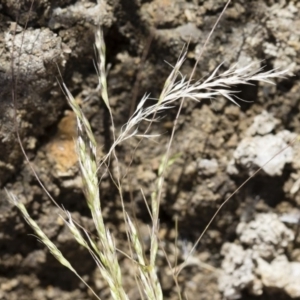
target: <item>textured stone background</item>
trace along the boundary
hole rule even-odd
[[[109,116],[95,89],[97,85],[97,76],[93,65],[94,53],[93,46],[95,25],[103,25],[107,47],[107,61],[110,65],[108,76],[109,93],[117,130],[126,122],[133,107],[146,92],[157,98],[171,67],[164,61],[174,65],[184,44],[189,41],[188,58],[182,70],[183,74],[189,75],[197,55],[226,1],[143,0],[127,1],[123,0],[109,1],[100,6],[88,1],[35,1],[31,9],[31,1],[3,0],[0,13],[0,152],[0,299],[92,299],[91,295],[73,274],[63,268],[35,238],[17,210],[7,202],[4,187],[13,191],[49,236],[103,299],[109,299],[109,293],[88,253],[78,247],[59,217],[59,211],[43,192],[26,163],[16,139],[14,124],[16,119],[24,147],[40,178],[59,204],[70,210],[86,229],[93,232],[93,225],[82,194],[75,153],[72,144],[76,134],[75,121],[59,85],[61,77],[77,99],[83,102],[83,108],[93,127],[101,151],[106,152],[111,142]],[[223,61],[223,71],[235,63],[242,65],[253,61],[270,68],[289,68],[294,76],[278,80],[275,85],[262,84],[237,88],[245,102],[239,102],[240,108],[221,98],[200,103],[190,102],[185,104],[171,153],[179,156],[170,169],[166,183],[160,216],[161,228],[160,236],[172,262],[175,246],[181,260],[194,243],[217,208],[264,160],[272,157],[271,148],[287,145],[299,130],[300,4],[296,1],[251,1],[241,0],[232,2],[218,26],[198,66],[195,77],[199,79],[207,75]],[[297,289],[270,277],[281,265],[284,270],[297,270],[300,257],[297,229],[300,179],[299,146],[297,142],[275,164],[275,173],[264,170],[254,178],[228,202],[199,244],[190,265],[182,272],[179,282],[187,299],[219,299],[237,296],[243,299],[287,299],[299,297]],[[172,128],[172,123],[177,111],[175,107],[164,116],[161,123],[153,125],[153,132],[162,134],[158,142],[144,140],[136,151],[128,175],[124,180],[124,197],[129,209],[133,207],[142,233],[146,232],[150,220],[140,190],[141,186],[148,200],[157,175],[157,170]],[[108,177],[104,177],[100,187],[102,195],[104,216],[121,249],[126,241],[121,208],[117,192]],[[270,217],[279,236],[266,232],[272,240],[244,238],[237,229],[249,223],[256,235],[264,228],[257,227]],[[163,253],[159,253],[158,268],[166,299],[178,299]],[[125,275],[124,282],[131,299],[139,299],[136,283],[130,272],[128,261],[120,256]],[[130,162],[137,141],[132,141],[118,148],[121,166],[126,170]],[[262,257],[256,249],[269,249],[269,242],[276,248],[269,257]],[[174,245],[176,218],[179,223],[179,244]],[[294,272],[280,274],[286,279]],[[14,119],[14,107],[17,113]]]

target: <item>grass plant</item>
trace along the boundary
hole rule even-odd
[[[222,96],[236,104],[236,100],[234,88],[241,84],[250,84],[256,81],[272,83],[272,79],[285,76],[286,71],[274,70],[264,72],[262,68],[252,64],[242,67],[234,66],[222,73],[220,64],[205,80],[194,80],[193,75],[189,76],[182,75],[180,71],[186,57],[186,52],[184,48],[166,81],[160,95],[156,102],[151,105],[145,105],[151,95],[146,94],[140,101],[135,111],[118,133],[114,123],[114,117],[108,94],[105,65],[106,65],[106,56],[105,43],[102,28],[98,27],[95,34],[95,48],[97,52],[97,71],[99,80],[98,89],[111,117],[113,141],[111,149],[97,162],[97,144],[90,124],[80,107],[64,83],[62,86],[69,104],[76,116],[77,120],[78,136],[75,142],[83,186],[83,192],[93,220],[97,234],[97,240],[93,239],[85,230],[83,235],[69,212],[65,211],[62,216],[76,241],[90,252],[110,290],[112,299],[119,300],[129,299],[122,281],[122,271],[118,259],[118,253],[114,238],[104,222],[103,217],[98,172],[101,167],[107,170],[109,165],[113,160],[117,170],[113,177],[114,182],[119,192],[122,204],[124,220],[131,252],[129,256],[134,267],[137,271],[137,281],[141,291],[141,298],[155,300],[163,300],[163,293],[157,273],[156,255],[161,244],[158,237],[159,227],[159,214],[162,195],[162,189],[166,174],[166,170],[172,162],[170,154],[176,127],[176,121],[181,112],[182,102],[187,101],[199,101]],[[172,134],[159,170],[155,187],[152,193],[149,211],[152,222],[149,226],[150,230],[150,241],[149,258],[145,257],[143,242],[140,238],[134,220],[130,217],[130,213],[125,209],[120,168],[116,151],[116,147],[125,141],[134,137],[139,137],[143,139],[154,137],[151,133],[151,125],[154,121],[159,122],[159,115],[167,113],[170,108],[179,107]],[[39,239],[59,262],[74,273],[90,288],[66,259],[56,246],[49,240],[42,230],[27,212],[25,207],[11,192],[7,191],[10,200],[20,211]],[[173,271],[174,282],[177,288],[178,298],[183,298],[177,280],[178,273],[181,269],[174,269],[170,266]],[[146,132],[139,132],[141,122],[149,122]],[[93,291],[94,295],[99,299],[98,295]],[[201,57],[200,55],[195,66]]]

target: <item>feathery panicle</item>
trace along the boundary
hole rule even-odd
[[[236,64],[228,70],[218,75],[217,74],[222,64],[218,66],[208,78],[202,82],[198,81],[191,83],[182,76],[179,71],[185,59],[184,54],[177,62],[166,81],[162,92],[157,102],[149,107],[144,108],[147,100],[149,100],[149,95],[145,95],[141,100],[136,110],[127,123],[123,126],[119,135],[115,140],[107,155],[103,159],[103,163],[108,160],[115,148],[124,141],[135,136],[147,137],[155,137],[158,135],[147,135],[139,134],[138,128],[140,123],[144,121],[154,121],[152,117],[156,115],[160,112],[165,112],[174,106],[179,99],[190,99],[196,101],[209,98],[213,98],[217,96],[222,96],[236,104],[235,97],[236,92],[229,89],[241,84],[251,84],[252,81],[260,81],[272,84],[272,79],[277,78],[282,78],[289,70],[279,71],[272,70],[265,72],[261,72],[263,68],[255,68],[253,63],[241,68],[236,68]],[[177,80],[178,76],[182,79]]]
[[[100,299],[98,295],[97,296],[91,287],[90,287],[76,271],[72,266],[69,261],[65,258],[61,252],[56,246],[45,234],[38,225],[30,216],[24,205],[19,201],[17,199],[13,194],[7,191],[6,191],[10,202],[18,208],[26,221],[33,230],[37,236],[40,241],[46,246],[54,257],[64,266],[70,270],[89,288],[96,297],[98,299]]]
[[[96,251],[99,256],[101,264],[99,264],[102,275],[106,280],[110,287],[111,294],[114,299],[128,299],[122,285],[121,272],[120,267],[118,263],[116,249],[112,238],[109,231],[105,226],[102,213],[101,206],[99,188],[99,182],[97,173],[96,150],[96,142],[89,123],[82,112],[79,106],[65,85],[63,85],[70,105],[77,117],[78,135],[76,142],[79,163],[83,184],[83,188],[86,200],[91,211],[92,216],[101,244],[101,251]],[[93,243],[93,247],[95,251],[95,247],[95,243]]]
[[[161,286],[156,273],[156,265],[147,265],[144,257],[142,244],[141,243],[135,226],[127,213],[127,223],[129,227],[129,235],[138,260],[137,264],[139,271],[140,279],[143,289],[143,290],[147,297],[147,299],[156,300],[162,300],[163,296]]]

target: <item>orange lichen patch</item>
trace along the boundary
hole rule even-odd
[[[68,175],[71,168],[76,165],[77,161],[78,161],[75,146],[75,140],[77,135],[76,122],[76,115],[72,112],[68,112],[61,120],[58,125],[58,129],[57,133],[53,139],[47,146],[47,155],[49,159],[54,165],[55,169],[58,171],[61,176]]]

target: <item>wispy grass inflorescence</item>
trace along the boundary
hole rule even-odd
[[[8,197],[9,201],[19,209],[23,216],[26,221],[33,230],[37,236],[37,237],[41,243],[42,242],[49,250],[52,255],[64,266],[74,273],[92,292],[96,297],[97,299],[101,299],[100,298],[94,291],[77,272],[72,266],[69,261],[65,258],[61,252],[57,247],[45,234],[36,222],[32,219],[24,205],[19,201],[17,199],[11,192],[7,191],[6,190]]]
[[[113,299],[128,299],[122,285],[121,272],[117,258],[116,247],[112,237],[109,231],[105,226],[102,213],[101,206],[97,171],[96,150],[97,146],[89,123],[78,104],[65,85],[64,86],[69,103],[75,113],[77,118],[78,136],[76,143],[79,162],[83,184],[85,197],[91,212],[92,216],[99,237],[101,248],[97,251],[100,261],[99,265],[102,276],[107,280]]]
[[[179,71],[184,61],[186,53],[185,53],[177,62],[173,70],[167,79],[163,90],[158,100],[155,104],[145,108],[146,101],[149,100],[150,95],[145,95],[141,100],[133,115],[122,129],[104,160],[108,159],[115,147],[126,140],[135,136],[147,138],[156,136],[158,135],[144,135],[138,131],[139,125],[142,121],[155,121],[150,117],[160,112],[165,112],[176,105],[176,101],[183,98],[198,101],[219,96],[223,96],[234,103],[238,105],[235,99],[237,91],[231,89],[241,84],[250,84],[254,81],[260,81],[273,84],[272,79],[277,78],[282,78],[289,70],[278,71],[272,70],[263,73],[261,67],[256,67],[252,64],[239,68],[235,65],[228,70],[218,75],[218,72],[222,64],[218,66],[210,76],[204,81],[189,82],[186,77],[183,77]],[[178,77],[182,77],[180,80],[176,81]]]

